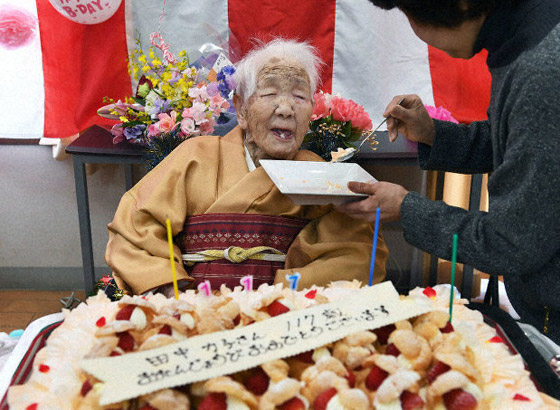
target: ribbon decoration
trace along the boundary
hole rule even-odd
[[[176,64],[177,60],[175,56],[169,51],[169,45],[164,42],[163,38],[160,33],[161,31],[161,25],[163,17],[165,11],[165,7],[166,1],[164,0],[158,24],[158,29],[156,33],[150,33],[150,41],[153,46],[161,50],[163,54],[163,56],[166,60],[168,64]]]

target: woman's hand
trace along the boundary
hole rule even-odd
[[[389,104],[383,114],[384,117],[392,116],[387,121],[387,126],[390,142],[394,142],[397,138],[399,132],[411,141],[423,143],[432,146],[435,134],[435,129],[433,120],[429,115],[420,97],[413,94],[401,96],[395,96]],[[404,97],[400,105],[396,104]]]
[[[370,196],[363,200],[335,206],[336,210],[349,216],[356,219],[362,219],[371,222],[375,221],[377,207],[380,207],[380,222],[388,222],[400,220],[401,216],[400,210],[402,202],[408,191],[403,187],[399,185],[387,182],[364,183],[360,182],[348,182],[348,188],[355,193],[363,193]]]

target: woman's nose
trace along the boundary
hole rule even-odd
[[[293,115],[294,111],[293,107],[293,103],[292,99],[284,96],[280,96],[277,101],[275,112],[278,115],[285,116],[289,116]]]

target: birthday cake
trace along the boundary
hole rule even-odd
[[[31,374],[25,384],[9,387],[8,396],[9,409],[195,409],[319,409],[558,409],[560,403],[537,390],[520,356],[512,353],[493,328],[484,323],[482,314],[466,307],[467,300],[454,298],[451,323],[449,319],[449,288],[444,286],[412,290],[408,296],[397,297],[406,307],[427,312],[370,329],[354,331],[337,340],[320,334],[315,340],[325,337],[328,342],[311,349],[300,341],[297,354],[246,366],[239,372],[235,366],[243,358],[232,356],[234,349],[229,349],[229,362],[235,371],[228,371],[228,364],[212,370],[208,360],[203,370],[218,371],[219,375],[189,383],[155,390],[106,405],[100,404],[108,383],[84,370],[83,362],[116,363],[105,365],[105,373],[117,372],[121,366],[119,360],[176,346],[189,341],[251,329],[299,313],[298,322],[308,317],[301,314],[321,308],[321,315],[337,323],[337,328],[351,325],[352,317],[336,317],[336,303],[352,304],[361,287],[360,282],[334,282],[328,286],[296,291],[278,286],[261,285],[257,290],[248,292],[239,286],[232,290],[223,286],[217,294],[208,295],[193,291],[182,292],[177,299],[156,295],[125,297],[113,303],[102,294],[91,297],[72,311],[64,311],[65,319],[49,336],[46,346],[36,354]],[[167,373],[144,373],[136,384],[161,381]],[[150,365],[163,363],[164,354],[150,356]],[[229,340],[247,341],[247,333]],[[215,336],[213,344],[216,350],[222,337]],[[381,304],[380,312],[390,315]],[[310,333],[320,327],[312,324]],[[191,360],[191,371],[197,361]],[[283,339],[288,346],[289,335]]]

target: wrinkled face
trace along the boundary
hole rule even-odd
[[[308,130],[310,118],[313,110],[312,95],[309,78],[305,70],[297,63],[281,59],[273,59],[260,70],[257,79],[257,85],[255,93],[242,105],[239,99],[235,100],[239,125],[245,130],[245,142],[254,161],[258,163],[258,159],[293,159],[303,141],[304,137]]]
[[[431,46],[443,51],[450,56],[454,58],[470,59],[474,54],[474,46],[486,16],[480,18],[475,20],[470,20],[463,23],[460,26],[451,28],[445,27],[439,27],[423,24],[417,22],[409,16],[407,16],[414,33],[423,41]]]

